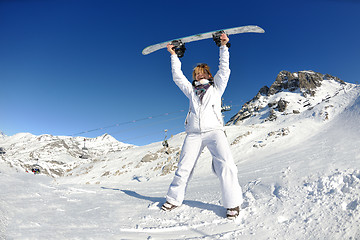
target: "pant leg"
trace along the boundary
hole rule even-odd
[[[241,188],[239,184],[237,175],[238,171],[237,167],[234,162],[228,141],[224,132],[220,130],[216,130],[208,133],[204,142],[208,148],[211,153],[213,159],[212,162],[214,171],[219,178],[222,192],[222,196],[223,204],[225,208],[232,208],[241,205],[243,201]]]
[[[172,204],[179,206],[181,205],[184,199],[187,186],[192,174],[197,161],[201,153],[204,148],[200,134],[188,134],[186,137],[181,151],[180,158],[177,170],[176,170],[174,178],[169,188],[166,198],[166,200]]]

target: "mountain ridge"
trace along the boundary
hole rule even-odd
[[[132,146],[118,151],[106,151],[109,147],[105,144],[95,159],[89,153],[89,158],[72,158],[67,164],[61,177],[55,174],[53,180],[45,175],[24,174],[24,165],[29,158],[29,152],[55,142],[59,147],[47,149],[37,162],[44,167],[55,170],[58,165],[45,160],[50,156],[65,152],[61,159],[65,164],[68,153],[64,144],[81,152],[85,147],[91,153],[98,145],[91,146],[90,139],[79,138],[75,146],[62,138],[47,136],[33,136],[29,134],[20,134],[16,137],[25,141],[13,142],[13,146],[0,139],[0,147],[7,146],[7,153],[0,156],[0,180],[3,184],[0,200],[0,232],[7,236],[37,239],[40,234],[53,239],[55,231],[60,238],[88,238],[151,239],[206,238],[225,239],[359,239],[360,205],[360,129],[358,123],[360,116],[360,85],[344,84],[332,79],[315,88],[315,95],[304,95],[299,91],[282,90],[273,95],[260,97],[253,101],[253,107],[260,108],[247,118],[225,127],[226,133],[238,172],[238,177],[244,201],[238,218],[234,221],[225,220],[226,210],[222,206],[218,179],[211,171],[212,155],[205,149],[198,161],[184,203],[178,211],[164,213],[158,209],[166,201],[164,197],[173,177],[185,132],[168,138],[169,147],[165,148],[158,142],[139,147]],[[281,99],[287,103],[284,109],[277,105]],[[97,141],[108,140],[113,144],[110,137],[104,136]],[[276,118],[269,119],[272,110]],[[12,136],[5,138],[11,140]]]
[[[253,152],[259,152],[278,149],[281,151],[286,146],[299,143],[314,134],[343,111],[359,92],[359,87],[327,74],[321,74],[310,71],[302,71],[295,73],[281,71],[270,88],[263,87],[253,99],[247,102],[233,118],[227,123],[226,132],[237,164]],[[110,181],[128,180],[147,181],[155,177],[165,176],[175,171],[185,133],[178,134],[168,139],[169,147],[165,148],[159,142],[139,147],[119,142],[111,136],[107,134],[94,138],[52,136],[47,134],[38,136],[27,133],[20,133],[13,136],[8,136],[0,142],[0,147],[5,148],[6,154],[1,156],[3,160],[20,171],[29,170],[36,164],[41,166],[43,173],[55,178],[61,177],[65,181],[74,181],[92,184]],[[200,160],[207,161],[212,158],[206,149]],[[305,79],[309,84],[301,84],[301,79]],[[292,86],[308,86],[301,88]]]
[[[348,84],[352,85],[336,77],[326,74],[317,73],[313,71],[301,71],[293,73],[286,71],[282,71],[277,75],[276,79],[270,87],[266,86],[261,88],[254,98],[244,104],[237,114],[230,118],[226,125],[231,125],[244,120],[259,113],[259,111],[268,106],[270,110],[269,117],[267,120],[271,121],[276,119],[278,114],[286,111],[285,110],[289,103],[286,99],[286,97],[279,98],[274,101],[271,97],[282,92],[299,93],[302,98],[298,100],[304,101],[303,107],[299,106],[292,106],[294,114],[299,114],[300,110],[304,110],[304,108],[313,106],[315,105],[310,103],[310,99],[315,97],[317,91],[316,89],[321,87],[324,81],[339,83],[332,92],[330,91],[320,100],[327,100],[344,88]]]

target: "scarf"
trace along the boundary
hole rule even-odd
[[[212,82],[206,79],[202,79],[198,81],[194,81],[194,86],[197,97],[198,95],[200,99],[202,102],[203,97],[205,94],[207,90],[212,84]]]

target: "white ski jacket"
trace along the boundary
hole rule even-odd
[[[177,55],[171,55],[171,63],[173,79],[176,84],[189,99],[189,110],[185,122],[185,129],[187,133],[201,133],[218,129],[223,130],[224,124],[221,112],[221,98],[224,92],[228,82],[230,74],[229,63],[229,54],[228,47],[224,46],[220,46],[220,52],[219,69],[214,78],[214,83],[206,92],[202,100],[196,95],[194,88],[192,85],[184,75],[181,69],[181,63]]]

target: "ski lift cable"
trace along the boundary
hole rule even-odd
[[[83,134],[89,133],[92,132],[106,129],[116,127],[123,125],[134,123],[142,121],[156,118],[164,116],[166,116],[174,114],[181,112],[183,112],[186,110],[179,110],[179,111],[167,113],[165,113],[153,116],[149,116],[144,118],[136,119],[137,120],[128,121],[111,125],[109,126],[102,127],[94,129],[88,130],[74,134],[70,135],[73,136],[77,136]]]
[[[160,131],[155,131],[151,133],[144,135],[133,137],[121,140],[123,142],[128,142],[126,141],[137,139],[146,137],[151,136],[162,133],[164,131],[162,130]],[[182,126],[180,127],[178,127],[169,129],[167,130],[183,129],[184,127]],[[160,139],[159,141],[161,141]]]
[[[136,123],[141,121],[150,120],[152,119],[170,115],[182,112],[185,112],[185,110],[181,110],[173,112],[160,114],[159,115],[151,116],[150,116],[134,120],[123,122],[107,126],[97,128],[84,131],[73,134],[70,136],[77,136],[88,133],[102,130],[110,128],[117,127],[128,124]],[[235,105],[231,105],[232,107],[241,106],[243,106],[239,104]]]
[[[179,119],[181,119],[184,117],[182,116],[178,117],[165,120],[159,121],[149,124],[144,125],[139,127],[139,126],[134,127],[125,129],[119,131],[113,132],[109,132],[110,135],[115,135],[115,134],[127,132],[140,129],[145,128],[147,127],[156,125],[171,121]]]
[[[155,131],[148,134],[134,137],[132,137],[125,139],[121,140],[122,142],[126,142],[130,140],[134,140],[136,139],[143,138],[151,136],[158,134],[163,133],[164,130],[159,130],[161,131]],[[180,129],[184,129],[184,126],[180,126],[182,127],[178,127],[167,129],[166,128],[167,132],[166,130],[166,135],[167,137],[167,134],[171,131]],[[163,121],[160,123],[164,122],[174,120],[181,118],[183,118],[181,117],[183,116],[179,117]],[[239,104],[235,105],[231,105],[234,106],[243,106]],[[149,125],[153,125],[155,124],[151,124]],[[166,137],[164,138],[166,139]]]

